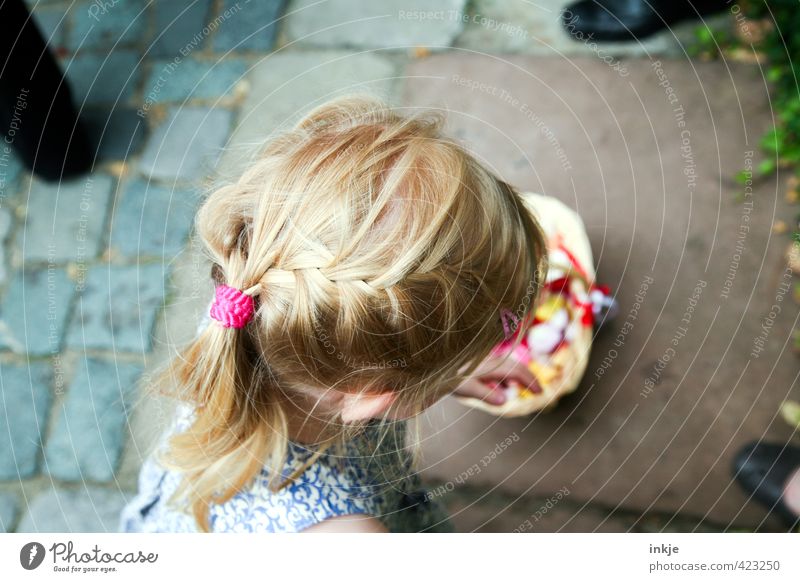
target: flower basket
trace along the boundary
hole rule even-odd
[[[512,321],[511,334],[493,349],[492,355],[501,357],[507,355],[527,365],[539,382],[540,391],[533,391],[512,382],[504,382],[500,386],[506,393],[506,403],[497,406],[476,398],[457,397],[463,404],[480,409],[495,415],[511,417],[525,415],[553,407],[559,399],[577,388],[585,372],[589,358],[595,325],[607,317],[612,317],[616,307],[607,287],[595,285],[595,273],[590,244],[582,221],[574,211],[556,199],[527,192],[524,197],[526,203],[544,230],[548,243],[549,270],[541,293],[532,312],[522,322],[511,313],[505,313]]]

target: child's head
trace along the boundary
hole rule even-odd
[[[545,250],[542,234],[515,190],[494,176],[459,146],[441,135],[441,119],[430,114],[405,117],[372,98],[352,97],[334,100],[313,110],[290,130],[270,142],[236,183],[220,188],[209,197],[197,215],[197,231],[211,255],[215,282],[243,290],[254,288],[255,317],[241,329],[227,328],[213,321],[173,364],[171,380],[177,383],[180,396],[198,405],[194,425],[171,441],[171,457],[193,481],[193,508],[202,524],[208,502],[222,502],[246,484],[265,463],[275,469],[282,464],[290,421],[304,415],[325,419],[331,427],[356,425],[375,417],[397,418],[416,414],[453,389],[505,338],[501,310],[506,308],[522,318],[533,303],[540,284]]]

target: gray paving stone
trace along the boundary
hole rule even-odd
[[[215,164],[222,148],[226,142],[232,120],[232,112],[221,109],[211,109],[195,107],[185,107],[178,109],[172,109],[167,118],[153,133],[149,138],[140,163],[140,168],[143,174],[155,179],[197,179],[208,174]]]
[[[322,3],[312,0],[294,0],[287,9],[286,30],[289,40],[308,45],[334,48],[343,47],[368,48],[394,48],[424,46],[437,47],[450,45],[464,27],[463,17],[466,0],[442,0],[434,6],[424,0],[386,0],[382,2],[359,3],[348,0],[332,0]]]
[[[126,501],[126,495],[120,491],[96,487],[87,487],[79,490],[69,490],[61,488],[47,490],[34,498],[17,528],[17,532],[26,533],[47,532],[51,533],[108,532],[118,532],[119,514]]]
[[[204,32],[204,28],[212,0],[195,0],[190,3],[184,2],[156,2],[154,6],[156,26],[156,36],[149,48],[149,57],[156,57],[185,55],[194,50],[201,49],[205,44],[208,33]]]
[[[152,333],[157,313],[163,302],[165,286],[164,280],[167,274],[168,264],[153,264],[122,266],[99,265],[89,269],[83,290],[74,308],[67,335],[67,345],[74,348],[92,348],[139,353],[149,351],[152,344]]]
[[[24,168],[18,157],[10,145],[3,141],[0,145],[0,206],[4,205],[7,198],[13,196]]]
[[[128,257],[146,256],[156,256],[170,259],[182,249],[189,233],[199,197],[196,192],[161,186],[137,179],[125,186],[121,199],[116,208],[113,218],[110,247]]]
[[[13,524],[18,512],[16,499],[14,495],[9,493],[0,493],[0,533],[12,532],[12,524]]]
[[[0,415],[0,480],[14,480],[31,477],[35,474],[49,408],[52,400],[49,384],[51,376],[50,367],[43,363],[32,363],[28,366],[5,364],[0,365],[0,393],[4,413]]]
[[[60,8],[45,7],[47,8],[38,8],[32,12],[34,18],[39,29],[48,45],[55,50],[65,45],[65,32],[67,21],[64,9]]]
[[[174,60],[158,60],[153,62],[151,75],[145,85],[144,94],[147,102],[156,103],[173,101],[182,102],[187,99],[216,99],[230,93],[247,71],[247,64],[239,59],[226,58],[222,60],[199,61],[193,58],[184,58],[174,65]]]
[[[13,225],[13,220],[11,212],[7,207],[0,206],[0,285],[4,285],[7,281],[8,277],[8,269],[6,253],[6,243],[9,237],[11,228]]]
[[[394,64],[384,57],[368,53],[356,54],[340,51],[304,51],[275,53],[255,66],[247,76],[250,90],[240,109],[237,127],[225,152],[220,171],[233,177],[253,150],[253,144],[261,144],[272,132],[286,127],[308,110],[337,95],[358,92],[375,94],[390,101],[394,88],[394,79],[398,73]]]
[[[137,52],[130,50],[116,50],[103,54],[81,53],[62,63],[62,68],[65,72],[71,87],[74,101],[79,108],[86,104],[103,104],[126,103],[132,97],[141,77],[141,66]]]
[[[47,355],[59,352],[75,290],[75,284],[68,276],[65,270],[54,267],[30,268],[17,272],[3,301],[0,313],[0,347],[19,353],[26,353],[32,355]]]
[[[257,2],[247,2],[243,3],[239,0],[224,0],[220,14],[217,18],[218,26],[214,39],[214,47],[216,51],[268,51],[273,47],[278,27],[278,19],[286,2],[282,0],[261,0]]]
[[[96,149],[96,162],[115,161],[123,161],[137,153],[143,145],[146,131],[146,123],[134,108],[116,107],[112,110],[102,109],[92,109],[83,115],[89,137]]]
[[[67,42],[67,48],[72,51],[88,49],[109,50],[141,41],[147,25],[147,17],[146,2],[139,0],[127,0],[114,3],[93,2],[74,6],[69,10],[70,26]]]
[[[141,366],[131,364],[88,358],[81,361],[75,378],[69,387],[66,399],[59,412],[54,429],[45,449],[46,468],[54,477],[65,480],[111,481],[120,459],[129,415]]]
[[[63,262],[68,260],[81,263],[96,256],[100,247],[100,238],[104,231],[113,182],[109,175],[95,174],[84,178],[58,183],[49,183],[33,178],[26,200],[26,220],[17,231],[16,244],[26,260]]]

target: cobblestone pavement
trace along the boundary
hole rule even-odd
[[[659,278],[668,286],[684,246],[696,250],[693,261],[715,244],[730,256],[731,239],[714,220],[721,194],[736,188],[725,181],[741,160],[740,148],[722,152],[734,158],[721,172],[713,143],[698,139],[697,156],[718,169],[706,176],[694,212],[712,222],[688,229],[663,229],[664,189],[650,180],[636,190],[632,158],[679,191],[685,166],[665,112],[663,90],[649,78],[651,58],[684,58],[669,69],[673,86],[694,92],[691,103],[700,108],[696,71],[683,52],[692,24],[659,35],[641,45],[607,45],[601,59],[596,47],[569,39],[557,24],[561,1],[384,0],[380,2],[235,0],[81,2],[33,1],[35,17],[63,65],[81,111],[99,144],[95,172],[83,178],[54,185],[27,175],[8,148],[0,150],[0,389],[0,531],[114,531],[120,506],[135,490],[138,467],[170,414],[169,404],[146,395],[154,373],[176,346],[190,338],[212,292],[208,266],[191,234],[192,217],[203,194],[242,167],[250,147],[322,100],[352,90],[372,91],[398,104],[448,107],[457,112],[452,130],[509,179],[524,186],[561,197],[585,215],[603,274],[625,289],[623,308],[631,302],[651,254],[633,255],[634,235],[689,237],[664,246]],[[521,441],[531,448],[564,424],[562,442],[532,465],[522,444],[492,466],[491,478],[452,485],[470,452],[451,454],[434,442],[424,443],[430,484],[443,490],[460,529],[544,531],[719,530],[729,526],[770,528],[756,509],[743,510],[736,490],[715,488],[697,495],[694,486],[710,478],[701,468],[713,462],[723,464],[731,442],[711,446],[686,467],[681,466],[703,432],[702,425],[684,429],[676,417],[659,425],[649,416],[634,425],[621,446],[613,437],[635,402],[640,382],[679,322],[684,290],[681,286],[645,362],[637,359],[633,344],[609,373],[619,385],[630,381],[629,400],[610,401],[593,390],[571,421],[579,395]],[[727,86],[728,116],[697,121],[741,143],[741,118],[761,120],[748,127],[755,137],[768,114],[755,67],[740,67],[738,80],[748,86],[735,108]],[[476,441],[478,448],[519,425],[487,418],[457,422],[462,414],[437,409],[428,418],[447,443]],[[601,471],[559,493],[575,471],[561,470],[557,456],[600,417],[602,429],[574,460],[578,469],[597,463],[622,476],[607,487],[609,476]],[[746,434],[736,428],[751,411],[752,391],[735,392],[718,438],[741,440]],[[766,276],[740,273],[735,290],[741,291],[757,279],[767,296],[774,295],[776,243],[759,231],[752,244],[770,246]],[[489,88],[459,86],[459,79],[497,86],[517,75],[509,89],[532,106],[527,114],[486,94]],[[624,463],[625,456],[638,441],[648,442],[636,463],[664,460],[666,469],[637,484],[644,471]],[[788,323],[777,325],[757,370],[781,356]],[[688,414],[709,374],[677,395],[680,414]],[[764,398],[754,438],[770,427],[778,397]],[[796,365],[784,360],[773,381],[785,397]],[[725,83],[726,64],[711,62],[700,73]],[[689,346],[670,378],[683,376],[691,356]],[[710,421],[719,413],[712,401],[702,400],[701,410]],[[611,343],[604,341],[589,369],[598,368]],[[655,319],[664,301],[661,292],[648,308]],[[760,187],[766,200],[775,200],[775,183]],[[678,218],[686,221],[685,202],[675,199]],[[702,278],[702,266],[680,280]],[[645,441],[648,426],[663,439]],[[612,217],[614,200],[627,210]],[[655,503],[665,484],[667,504]],[[650,401],[669,402],[666,390]],[[628,212],[634,199],[640,202],[638,214]],[[586,457],[602,448],[610,457]],[[632,86],[619,67],[638,79]],[[715,18],[713,26],[725,26],[726,16]],[[704,308],[703,327],[714,312]],[[685,345],[696,346],[701,329]],[[635,111],[650,106],[651,118]],[[582,90],[591,97],[573,101]],[[716,361],[704,361],[708,374]],[[723,376],[735,384],[735,372]]]

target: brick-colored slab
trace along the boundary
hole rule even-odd
[[[454,478],[514,431],[523,437],[473,479],[470,484],[545,495],[567,485],[577,499],[617,507],[687,513],[719,523],[755,528],[766,516],[731,483],[730,464],[737,447],[754,438],[789,439],[792,430],[775,418],[780,403],[789,396],[798,399],[798,362],[790,352],[790,335],[799,310],[779,288],[789,236],[772,234],[773,217],[793,218],[774,177],[754,182],[750,212],[734,196],[743,189],[733,179],[753,151],[755,164],[762,158],[756,143],[770,123],[769,105],[759,70],[747,65],[677,61],[663,62],[661,72],[648,61],[629,61],[625,78],[598,59],[508,58],[450,54],[417,61],[406,70],[405,103],[414,106],[447,108],[450,130],[499,174],[521,188],[559,197],[583,216],[591,239],[600,279],[617,291],[621,316],[598,336],[584,385],[552,413],[508,421],[468,410],[451,401],[435,407],[427,419],[430,437],[425,443],[427,474],[444,482]],[[782,306],[758,357],[751,356],[773,303]],[[737,239],[747,229],[743,248],[737,248]]]

